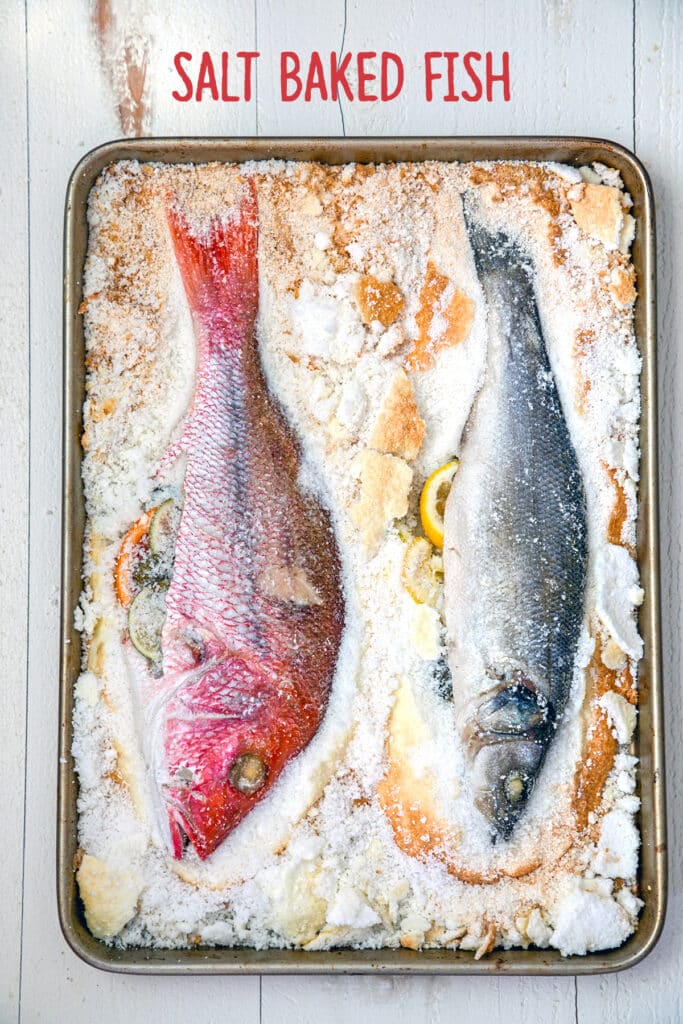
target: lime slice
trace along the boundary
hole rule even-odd
[[[180,516],[173,499],[168,497],[156,510],[151,521],[149,529],[149,538],[150,550],[153,555],[166,557],[170,555],[174,547]]]
[[[169,584],[166,580],[140,590],[131,603],[128,613],[128,628],[131,641],[137,650],[151,662],[160,663],[162,658],[161,637],[166,614],[166,593]]]

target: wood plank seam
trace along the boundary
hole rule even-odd
[[[634,154],[636,151],[636,0],[632,0],[632,147]]]
[[[27,579],[25,619],[25,627],[27,636],[30,619],[31,517],[30,513],[31,505],[31,289],[30,285],[31,245],[30,172],[29,105],[28,0],[24,0],[25,95],[26,153],[26,167],[27,173],[26,194],[27,228],[26,235],[27,257],[26,270],[27,320],[28,342],[27,348],[28,374],[28,429],[27,433],[28,455],[27,505],[26,543],[27,559]],[[30,646],[27,641],[25,660],[24,733],[24,782],[23,805],[21,882],[21,904],[19,934],[19,975],[17,1021],[21,1024],[22,1014],[25,891],[27,835],[28,756],[28,738],[29,666]]]
[[[260,134],[259,123],[259,91],[258,87],[259,81],[259,65],[257,59],[256,66],[254,95],[255,109],[255,130],[257,138]],[[259,53],[258,26],[258,0],[254,0],[254,51]]]
[[[344,14],[342,34],[338,60],[340,65],[342,58],[345,46],[347,23],[347,4],[348,0],[344,0]],[[338,97],[338,103],[341,120],[342,130],[342,135],[346,136],[345,120],[340,90]]]

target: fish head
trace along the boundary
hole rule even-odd
[[[167,706],[165,720],[165,781],[162,787],[173,855],[182,858],[186,836],[192,844],[201,860],[214,852],[232,830],[266,794],[278,776],[287,758],[282,734],[288,723],[273,718],[272,703],[268,698],[273,686],[272,675],[252,661],[230,656],[220,659],[190,684],[180,689]]]
[[[508,840],[529,799],[545,753],[545,746],[533,740],[517,739],[482,746],[475,758],[473,769],[474,803],[491,827],[493,836]]]
[[[505,674],[502,682],[479,701],[465,733],[466,742],[474,763],[473,776],[475,804],[492,828],[494,835],[508,840],[530,796],[554,728],[554,710],[524,671],[515,670]]]

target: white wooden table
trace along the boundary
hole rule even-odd
[[[0,960],[0,1022],[181,1022],[393,1022],[569,1022],[621,1024],[683,1021],[683,814],[678,812],[683,784],[680,569],[683,468],[680,340],[683,336],[683,151],[681,86],[683,46],[683,4],[676,0],[485,0],[476,3],[340,0],[166,0],[155,15],[152,0],[100,0],[100,12],[114,19],[107,52],[123,51],[137,32],[147,49],[144,132],[155,135],[581,134],[611,138],[635,150],[651,172],[657,200],[659,239],[659,331],[664,650],[671,869],[668,919],[660,944],[646,962],[624,974],[591,979],[375,978],[157,978],[106,975],[80,963],[63,941],[57,920],[54,878],[60,515],[61,329],[61,260],[63,197],[69,171],[87,149],[123,133],[112,90],[118,78],[104,69],[87,0],[0,0],[0,225],[2,229],[0,292],[0,688],[3,857],[0,907],[5,949]],[[279,50],[346,50],[394,50],[405,60],[407,87],[394,103],[281,103],[276,71]],[[424,50],[510,50],[512,97],[509,103],[426,103],[419,69]],[[256,97],[249,103],[175,103],[172,58],[177,51],[260,50]]]

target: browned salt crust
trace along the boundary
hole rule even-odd
[[[391,282],[383,282],[369,274],[361,276],[356,287],[356,298],[362,322],[367,325],[377,321],[387,328],[396,321],[405,307],[405,301],[398,287]]]
[[[522,190],[528,192],[533,203],[547,214],[547,235],[552,249],[554,261],[559,264],[563,263],[566,257],[565,249],[562,243],[562,233],[558,220],[559,215],[567,212],[568,202],[565,195],[547,188],[548,179],[546,170],[537,166],[502,162],[486,168],[475,167],[469,176],[473,184],[491,184],[494,188],[492,195],[494,202],[503,202],[506,197],[517,194]]]
[[[618,745],[606,714],[598,705],[599,698],[611,691],[619,694],[630,703],[636,705],[638,700],[637,692],[628,664],[621,670],[610,669],[603,663],[603,648],[605,639],[597,629],[595,651],[586,672],[587,684],[583,754],[575,775],[573,803],[578,835],[588,827],[591,816],[597,812],[602,800],[604,787],[613,765]]]
[[[369,441],[370,447],[389,454],[399,456],[408,461],[414,460],[419,452],[425,432],[425,424],[420,416],[411,382],[403,370],[399,369],[392,381],[376,420]]]
[[[406,360],[406,366],[412,370],[425,370],[434,364],[435,356],[441,348],[456,345],[465,340],[472,325],[474,306],[473,300],[459,290],[451,288],[448,295],[449,278],[438,271],[433,263],[429,260],[425,280],[420,293],[420,308],[416,315],[419,334]],[[434,318],[439,312],[445,319],[445,328],[438,333],[434,328]]]

